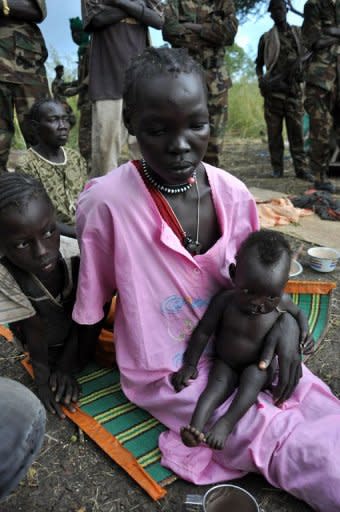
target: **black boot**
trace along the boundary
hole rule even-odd
[[[314,177],[310,172],[303,170],[302,171],[296,172],[296,177],[302,180],[310,182],[314,182],[315,178]]]

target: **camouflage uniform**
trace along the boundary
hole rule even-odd
[[[182,47],[187,48],[191,56],[201,64],[206,73],[208,92],[208,103],[211,132],[207,151],[204,160],[219,167],[219,159],[222,151],[225,127],[227,119],[228,95],[228,90],[231,86],[231,81],[225,65],[225,47],[232,45],[237,31],[238,23],[236,18],[234,5],[232,0],[216,0],[212,2],[203,2],[199,0],[169,0],[165,10],[165,21],[163,27],[163,38],[176,48]],[[198,33],[184,26],[188,22],[203,25]]]
[[[20,127],[27,144],[33,143],[32,134],[25,118],[34,102],[41,97],[49,97],[49,92],[44,63],[48,55],[41,32],[35,23],[17,20],[9,15],[0,17],[0,169],[5,171],[14,131],[14,106]],[[33,0],[40,9],[43,20],[46,16],[45,0]]]
[[[320,42],[325,35],[324,30],[331,28],[340,28],[340,0],[308,0],[304,9],[304,21],[302,27],[302,35],[304,44],[312,53],[306,69],[306,96],[305,107],[310,117],[310,167],[317,180],[323,182],[327,174],[331,155],[330,140],[334,123],[338,133],[340,129],[340,119],[337,123],[340,113],[340,84],[339,80],[340,48],[340,39],[329,38],[329,43],[322,49],[315,48],[315,44]]]
[[[290,150],[296,175],[301,178],[307,171],[307,163],[304,149],[303,132],[303,100],[301,62],[303,50],[301,43],[301,33],[299,27],[289,26],[287,32],[280,32],[275,25],[272,29],[261,36],[258,47],[258,53],[256,61],[256,69],[260,85],[263,75],[263,66],[266,65],[266,73],[263,79],[268,85],[267,89],[261,87],[261,92],[264,97],[264,114],[267,126],[269,149],[274,176],[283,176],[283,166],[284,146],[282,133],[283,127],[283,121],[285,120]]]

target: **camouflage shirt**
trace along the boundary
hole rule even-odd
[[[229,87],[231,83],[224,65],[224,59],[226,46],[232,45],[238,28],[238,22],[236,18],[234,4],[232,0],[219,0],[204,2],[201,0],[169,0],[165,8],[165,18],[163,28],[163,38],[173,46],[178,48],[182,47],[187,48],[191,56],[199,62],[205,70],[223,68],[226,72],[215,74],[219,82],[219,91]],[[202,25],[201,30],[197,32],[183,25],[188,22]]]
[[[22,21],[12,18],[10,16],[0,16],[0,82],[35,84],[46,83],[46,73],[44,63],[46,61],[48,54],[43,37],[37,25],[32,22]],[[45,0],[34,0],[40,9],[43,19],[47,16]]]
[[[69,148],[63,148],[65,156],[64,162],[60,163],[51,162],[44,158],[30,147],[16,166],[16,170],[29,174],[42,182],[56,209],[57,213],[57,217],[59,221],[67,224],[75,224],[75,215],[76,203],[79,194],[82,190],[87,180],[86,162],[77,151]]]
[[[331,90],[335,81],[337,80],[337,61],[340,54],[340,39],[322,49],[316,49],[315,44],[325,35],[324,30],[331,27],[340,28],[340,0],[308,0],[305,5],[304,10],[304,21],[302,27],[302,36],[305,47],[312,52],[311,58],[306,66],[306,82],[320,87],[327,90]]]

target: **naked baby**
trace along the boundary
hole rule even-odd
[[[306,317],[283,290],[288,279],[291,260],[291,248],[281,233],[267,230],[253,233],[242,244],[236,256],[236,264],[231,264],[229,269],[234,288],[230,290],[223,290],[213,298],[206,312],[195,329],[185,352],[181,369],[172,375],[172,382],[177,393],[191,382],[197,375],[197,364],[211,336],[215,335],[214,345],[215,357],[206,387],[198,401],[190,424],[181,429],[182,440],[188,446],[195,446],[205,441],[211,448],[222,449],[228,436],[241,418],[255,402],[261,389],[271,386],[275,369],[275,358],[267,369],[259,369],[258,364],[264,340],[280,314],[290,313],[297,320],[300,330],[300,345],[308,350],[312,345],[312,340],[308,333],[308,325]],[[214,412],[236,389],[236,393],[226,413],[213,425],[208,424]]]

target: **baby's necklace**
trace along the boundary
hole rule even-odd
[[[197,209],[196,232],[196,238],[195,240],[188,234],[184,231],[175,213],[169,203],[169,206],[182,232],[183,240],[182,239],[183,245],[191,255],[195,255],[200,254],[202,246],[199,241],[200,223],[200,197],[196,169],[187,184],[169,186],[159,183],[154,175],[149,170],[147,164],[143,158],[141,161],[144,175],[151,185],[159,191],[159,192],[171,194],[179,194],[188,191],[195,184],[197,196]]]

